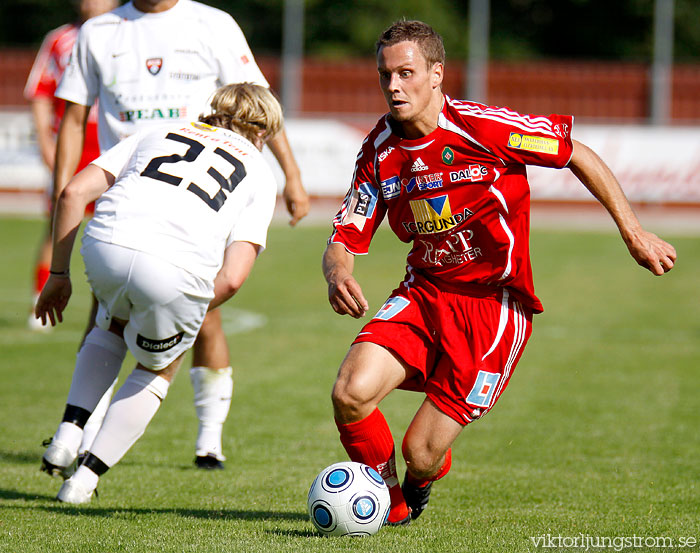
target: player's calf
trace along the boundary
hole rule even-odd
[[[438,470],[432,476],[421,478],[411,474],[407,469],[401,489],[407,505],[410,509],[411,513],[411,519],[417,519],[424,510],[428,504],[433,482],[443,478],[449,471],[451,467],[451,448],[445,454],[444,461]]]

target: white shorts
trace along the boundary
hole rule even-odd
[[[156,256],[84,236],[82,250],[88,281],[99,303],[96,325],[107,331],[113,318],[129,321],[124,328],[124,341],[137,361],[147,368],[156,370],[163,369],[191,347],[200,329],[210,301],[213,297],[213,283],[196,276]]]

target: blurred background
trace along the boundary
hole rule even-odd
[[[432,25],[444,38],[447,54],[445,92],[453,97],[475,100],[533,114],[566,113],[576,116],[574,137],[594,147],[612,167],[634,203],[700,205],[700,0],[393,0],[212,0],[204,2],[229,12],[241,26],[263,72],[284,103],[291,143],[301,166],[305,184],[314,196],[342,196],[350,180],[354,158],[364,134],[387,109],[377,84],[374,42],[381,31],[397,18],[420,19]],[[27,102],[22,93],[33,59],[44,34],[74,17],[74,3],[62,0],[10,0],[0,4],[0,170],[0,191],[38,192],[49,183],[36,154]],[[531,176],[534,200],[587,201],[591,198],[567,173],[534,170]]]

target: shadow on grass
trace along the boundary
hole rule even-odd
[[[109,518],[124,515],[150,515],[157,514],[176,515],[186,518],[195,518],[211,520],[278,520],[305,521],[309,519],[306,513],[294,513],[279,511],[250,511],[239,509],[213,509],[145,508],[113,507],[107,508],[101,507],[64,505],[57,503],[53,505],[38,505],[34,507],[52,513],[72,516]],[[14,499],[44,499],[45,497],[19,493],[4,489],[0,494],[0,498],[15,495]]]
[[[67,505],[56,502],[50,505],[17,505],[16,508],[40,509],[52,513],[74,516],[99,517],[107,518],[128,515],[157,514],[173,514],[186,518],[217,520],[267,520],[290,521],[308,521],[307,513],[272,511],[225,509],[199,509],[177,508],[126,508],[122,507],[104,508],[93,505],[77,506]],[[10,489],[0,489],[0,500],[51,501],[55,500],[55,495],[47,495],[33,494]]]
[[[41,459],[41,453],[37,453],[37,451],[10,451],[0,450],[0,462],[18,463],[27,464],[36,464],[38,469]]]
[[[28,501],[33,500],[53,500],[55,497],[55,495],[45,495],[22,492],[15,490],[4,489],[0,489],[0,500],[24,500]]]
[[[132,515],[153,514],[175,514],[184,518],[193,518],[215,520],[278,520],[293,521],[308,520],[308,516],[304,513],[269,511],[262,511],[229,509],[209,509],[167,508],[124,508],[120,507],[108,508],[88,507],[90,506],[79,507],[63,505],[39,506],[43,510],[54,513],[79,516],[106,517],[118,516],[124,514]]]

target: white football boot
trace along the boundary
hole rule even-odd
[[[40,470],[49,474],[49,476],[60,476],[65,480],[69,478],[74,474],[76,469],[77,451],[72,451],[65,443],[53,439],[48,445],[47,449],[43,456]]]
[[[69,479],[64,482],[59,491],[56,498],[59,501],[70,504],[84,504],[90,502],[95,490],[89,490],[81,484],[73,479]]]

